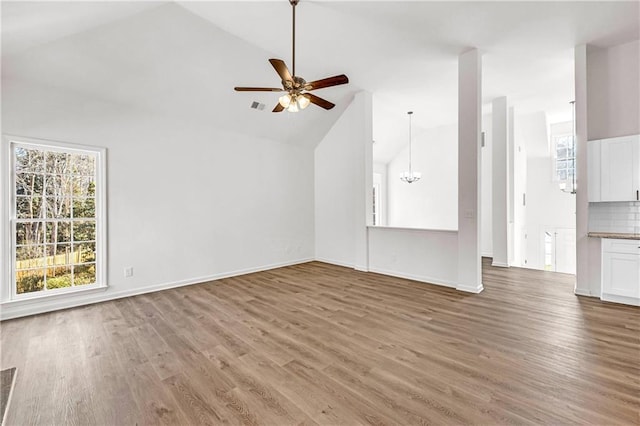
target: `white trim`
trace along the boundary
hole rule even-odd
[[[492,262],[491,266],[496,267],[498,267],[507,268],[511,266],[507,263],[499,262],[492,261]]]
[[[9,219],[10,215],[11,202],[8,199],[12,191],[11,183],[12,179],[12,175],[10,171],[10,160],[11,156],[10,141],[6,135],[3,135],[1,142],[2,142],[0,160],[0,176],[2,188],[0,199],[0,204],[1,208],[0,215],[0,239],[1,243],[0,248],[0,301],[6,300],[10,299],[12,291],[11,286],[12,279],[11,272],[12,268],[11,261],[7,262],[10,257],[12,252],[11,223]]]
[[[447,287],[452,288],[456,288],[456,283],[436,278],[429,277],[418,275],[409,274],[401,272],[387,270],[383,269],[375,268],[370,268],[369,272],[401,278],[416,281],[422,282],[428,284]]]
[[[432,229],[428,228],[408,227],[401,227],[387,226],[377,225],[375,226],[371,225],[366,226],[368,229],[391,230],[415,231],[424,232],[439,232],[458,233],[458,229]]]
[[[591,294],[590,290],[585,289],[575,288],[574,290],[574,294],[579,296],[594,297],[598,297]]]
[[[33,299],[26,301],[16,301],[0,304],[0,321],[31,315],[113,300],[173,288],[197,284],[263,271],[310,262],[314,258],[306,258],[233,271],[153,285],[132,289],[94,294],[104,291],[107,287],[97,288],[89,295],[84,294],[77,297],[57,298],[53,300],[49,298],[39,299],[40,303],[34,303]]]
[[[355,270],[355,265],[352,263],[348,263],[336,260],[325,258],[320,257],[316,257],[315,260],[316,261],[335,265],[350,268],[354,268]]]
[[[629,305],[640,306],[640,298],[630,297],[610,294],[602,293],[601,300],[609,302],[620,303]]]
[[[421,282],[427,284],[451,288],[461,291],[475,293],[480,293],[483,289],[482,283],[477,287],[470,288],[470,287],[459,286],[456,282],[436,278],[417,275],[377,268],[369,268],[368,271],[359,269],[353,265],[342,262],[317,257],[315,261],[351,268],[363,272],[369,272],[400,278]]]
[[[45,291],[30,292],[21,294],[9,300],[0,302],[0,306],[11,306],[11,304],[18,304],[23,302],[28,303],[28,302],[37,303],[46,299],[53,298],[58,298],[76,294],[91,292],[96,290],[103,291],[107,289],[107,285],[90,284],[86,285],[80,285],[76,286],[53,289]]]
[[[107,195],[106,148],[97,146],[74,144],[53,140],[33,138],[7,134],[2,134],[2,148],[4,160],[0,166],[6,196],[0,197],[3,208],[0,214],[0,235],[4,244],[0,250],[0,258],[5,266],[0,273],[3,278],[0,293],[0,303],[4,304],[10,301],[31,300],[89,291],[96,288],[103,289],[107,287]],[[95,156],[95,178],[96,182],[95,213],[96,233],[95,237],[96,251],[96,283],[86,287],[44,291],[37,294],[17,294],[14,283],[15,271],[15,255],[13,243],[15,231],[12,227],[16,219],[12,215],[12,205],[14,204],[15,190],[14,174],[12,168],[14,154],[13,146],[18,146],[48,151],[65,152],[89,153]]]
[[[460,284],[456,286],[456,290],[464,292],[472,293],[477,294],[483,291],[484,289],[483,285],[484,284],[480,283],[478,285],[472,286],[461,284]]]

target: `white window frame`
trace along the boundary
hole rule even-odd
[[[5,303],[64,296],[73,294],[106,289],[107,285],[107,249],[106,166],[106,149],[101,147],[89,146],[49,140],[30,138],[4,134],[2,138],[2,148],[1,175],[3,179],[3,195],[0,201],[2,208],[2,224],[1,231],[3,244],[0,248],[0,257],[3,264],[1,274],[3,283],[0,287],[0,302]],[[89,153],[95,156],[95,168],[96,183],[95,192],[96,250],[96,282],[92,284],[19,294],[14,281],[15,277],[15,227],[16,221],[15,202],[16,204],[14,151],[15,147],[74,153]]]
[[[567,137],[571,138],[574,136],[570,133],[561,133],[552,135],[552,162],[552,182],[572,182],[571,178],[567,174],[567,179],[563,180],[559,178],[558,174],[557,163],[558,157],[557,152],[558,148],[557,147],[559,139]],[[575,150],[575,146],[574,148],[574,158],[573,169],[574,175],[576,171]],[[566,169],[569,170],[569,168]]]

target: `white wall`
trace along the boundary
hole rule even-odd
[[[369,94],[368,117],[366,104],[360,92],[315,149],[314,164],[315,176],[314,180],[315,190],[315,253],[316,259],[340,265],[355,267],[357,262],[364,263],[366,259],[357,259],[358,248],[363,244],[366,251],[366,217],[367,211],[366,202],[371,203],[372,167],[372,160],[369,155],[369,166],[365,171],[366,155],[362,132],[367,128],[371,129],[371,106]],[[371,135],[367,142],[370,156],[371,152]],[[367,184],[363,174],[369,173]],[[364,190],[368,190],[369,199],[367,199]],[[364,241],[359,235],[364,232]]]
[[[588,104],[593,101],[597,103],[597,99],[590,99],[588,88],[588,54],[586,45],[575,46],[574,53],[575,81],[575,103],[576,157],[576,182],[578,187],[576,197],[576,284],[574,292],[579,295],[599,297],[601,288],[600,239],[588,237],[588,192],[579,188],[588,188],[588,145]]]
[[[377,227],[369,227],[369,247],[370,271],[451,287],[457,287],[457,243],[457,231],[441,231]]]
[[[510,114],[506,95],[492,100],[492,153],[493,159],[492,163],[493,169],[490,177],[492,184],[492,195],[490,200],[492,207],[492,243],[493,253],[492,266],[509,267],[509,228],[510,188],[512,180],[510,155],[512,151],[511,146],[513,142],[510,136]]]
[[[601,139],[636,134],[640,133],[640,41],[636,41],[608,48],[597,48],[590,45],[587,52],[588,130],[588,136],[589,140]]]
[[[527,157],[526,144],[518,143],[516,139],[514,146],[514,165],[515,173],[514,177],[513,204],[514,213],[513,230],[513,266],[527,266],[526,261],[526,241],[525,237],[528,224],[527,200],[528,194],[528,159]]]
[[[361,180],[356,166],[370,162],[366,148],[372,145],[366,137],[366,130],[370,125],[371,109],[367,102],[371,95],[360,92],[315,150],[315,185],[316,259],[332,263],[447,286],[455,287],[457,280],[457,254],[458,246],[457,233],[449,231],[433,231],[370,226],[364,229],[367,234],[365,250],[367,254],[367,265],[357,264],[356,255],[359,251],[356,234],[361,229],[363,222],[358,223],[359,212],[366,212],[370,206],[360,205],[353,195],[372,183]],[[370,165],[369,173],[377,172],[383,175],[387,172],[382,164]]]
[[[482,93],[482,56],[479,50],[474,48],[459,55],[458,62],[458,226],[458,280],[457,289],[469,292],[478,293],[483,290],[482,279],[482,268],[480,239],[481,235],[481,193],[481,163]]]
[[[493,194],[492,188],[493,156],[492,114],[485,114],[482,118],[482,129],[484,133],[484,138],[485,144],[481,151],[481,253],[483,257],[493,257],[493,219],[493,208],[492,204]]]
[[[383,226],[388,226],[387,218],[388,198],[387,194],[388,194],[387,184],[388,180],[387,165],[380,163],[373,163],[373,169],[374,177],[373,182],[379,184],[380,188],[379,200],[380,204],[378,207],[378,225]]]
[[[542,157],[529,158],[527,165],[528,178],[527,195],[527,236],[526,257],[527,263],[523,266],[535,269],[544,269],[544,248],[542,244],[545,230],[562,229],[576,229],[575,204],[575,195],[562,192],[558,187],[558,183],[551,180],[552,170],[551,159]]]
[[[122,105],[105,103],[72,93],[5,80],[2,84],[3,133],[106,147],[108,171],[108,290],[87,300],[102,300],[188,282],[200,282],[219,277],[312,259],[314,254],[313,150],[282,143],[219,130],[200,122],[192,122],[154,115]],[[25,307],[4,305],[2,309],[3,318],[22,312]],[[123,268],[134,267],[134,277],[124,279]],[[82,297],[69,296],[66,303],[81,303]]]
[[[520,181],[516,198],[517,222],[524,224],[524,232],[528,238],[523,241],[523,232],[515,232],[516,246],[520,251],[516,259],[516,265],[534,269],[544,269],[544,230],[552,232],[558,231],[560,238],[568,233],[572,234],[576,227],[575,206],[575,196],[561,191],[553,175],[553,154],[550,148],[548,129],[566,130],[566,123],[549,125],[544,111],[516,116],[516,158],[526,156],[525,163],[520,162],[520,168],[525,176],[524,189]],[[575,244],[565,248],[559,243],[556,248],[565,252],[559,254],[560,258],[565,255],[572,259],[575,259]],[[575,261],[571,260],[562,272],[575,273]],[[522,191],[526,192],[526,207],[522,208]]]
[[[458,172],[457,158],[458,152],[458,135],[457,124],[429,129],[419,129],[414,134],[412,145],[412,169],[423,174],[418,182],[407,184],[399,179],[400,173],[408,170],[408,144],[388,165],[388,195],[387,222],[388,226],[433,229],[457,230],[458,202],[457,198]]]
[[[575,196],[561,192],[557,183],[552,180],[553,159],[549,143],[548,125],[545,112],[518,114],[514,116],[514,195],[514,256],[513,265],[536,269],[544,269],[544,258],[543,235],[545,230],[561,229],[570,232],[576,228],[575,205]],[[482,151],[482,255],[493,257],[492,230],[492,163],[493,138],[492,131],[492,114],[486,114],[483,118],[483,128],[485,132],[485,146]],[[526,206],[522,205],[522,193],[526,193]],[[576,272],[572,266],[567,272]]]

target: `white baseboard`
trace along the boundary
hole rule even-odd
[[[491,267],[492,266],[496,267],[500,267],[507,268],[511,266],[507,263],[498,262],[492,261]]]
[[[45,299],[47,298],[7,302],[0,305],[0,321],[80,306],[164,290],[232,277],[284,267],[314,261],[313,257],[296,260],[233,271],[198,277],[177,281],[118,291],[109,292],[109,288],[98,293],[94,292],[87,294],[72,294],[67,298]]]
[[[628,297],[624,296],[614,295],[603,293],[601,299],[601,300],[609,302],[619,303],[624,304],[636,306],[640,306],[640,298]]]
[[[344,267],[350,268],[354,268],[354,264],[350,264],[345,262],[335,260],[326,258],[316,257],[315,260],[316,261],[331,264]]]
[[[458,285],[458,283],[437,278],[411,274],[403,272],[389,270],[369,267],[368,271],[362,271],[365,272],[369,272],[406,279],[422,282],[428,284],[441,286],[450,288],[454,288],[457,290],[477,294],[483,291],[483,285],[481,284],[474,286],[468,286]],[[317,261],[323,262],[356,269],[356,270],[360,270],[352,265],[321,258],[316,258]]]
[[[456,286],[456,290],[471,293],[477,294],[483,291],[484,288],[482,283],[475,285],[468,285],[460,284]]]
[[[574,293],[575,295],[591,297],[598,297],[593,295],[592,295],[590,290],[586,289],[575,288]]]
[[[456,283],[436,278],[423,276],[419,275],[409,274],[402,272],[388,270],[376,268],[369,268],[369,272],[377,273],[390,276],[418,281],[430,284],[447,287],[454,288],[456,287]]]

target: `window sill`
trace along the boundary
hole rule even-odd
[[[53,301],[61,299],[64,299],[80,295],[85,295],[107,291],[108,285],[102,285],[100,286],[78,287],[73,289],[54,293],[52,294],[41,294],[31,295],[14,299],[10,299],[5,301],[0,302],[0,306],[5,307],[10,307],[28,305],[42,303],[48,301]]]

